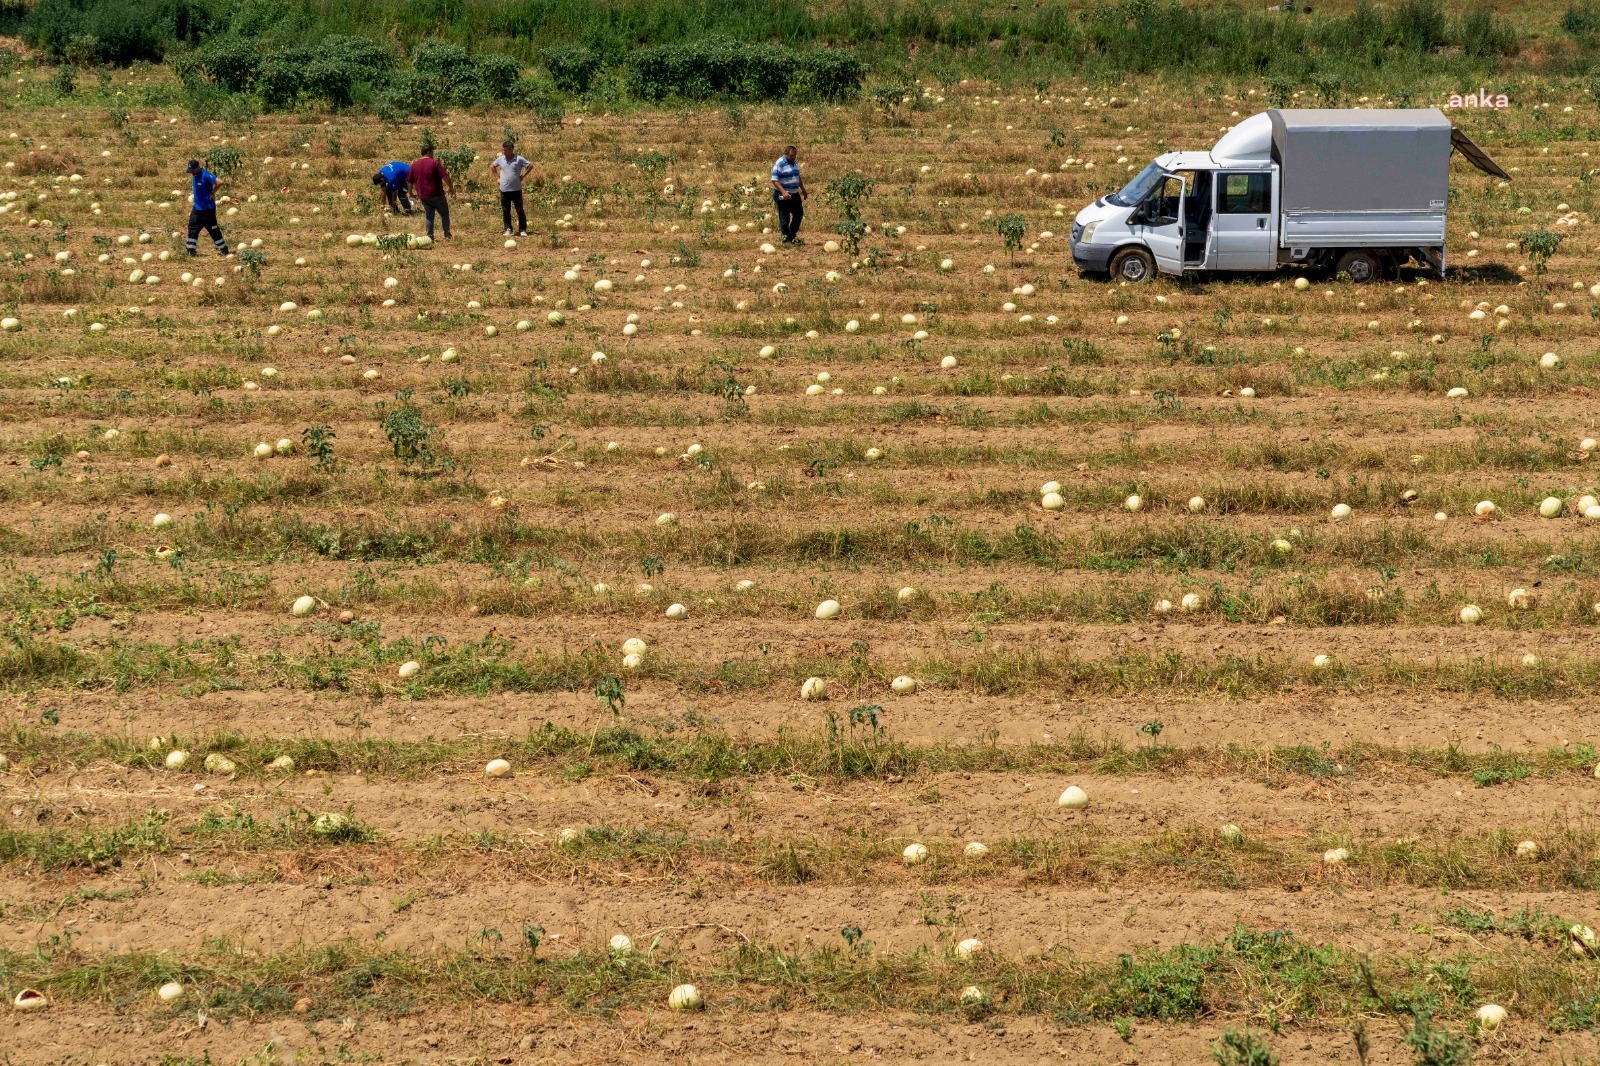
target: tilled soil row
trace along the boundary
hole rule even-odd
[[[742,883],[711,876],[671,883],[505,877],[483,862],[385,876],[362,864],[278,854],[265,861],[166,857],[94,877],[0,875],[7,913],[0,921],[0,947],[25,952],[49,936],[71,937],[76,949],[98,955],[114,951],[194,953],[216,938],[248,951],[269,953],[352,940],[417,951],[470,949],[486,927],[509,933],[529,923],[545,928],[544,954],[559,958],[602,949],[612,935],[624,932],[643,948],[654,940],[690,954],[707,954],[751,941],[793,951],[842,945],[841,928],[856,927],[881,951],[950,953],[961,940],[976,936],[991,951],[1020,958],[1058,949],[1105,963],[1128,951],[1157,951],[1225,939],[1237,928],[1285,931],[1306,944],[1426,960],[1511,949],[1521,938],[1462,926],[1465,914],[1514,922],[1519,914],[1534,915],[1536,952],[1560,959],[1566,923],[1600,921],[1589,893],[1391,888],[1376,892],[1334,881],[1283,888],[1224,891],[1114,885],[877,884],[868,891],[857,885]]]
[[[804,872],[780,870],[785,847],[799,846],[852,877],[936,881],[959,870],[1020,876],[1053,869],[1146,877],[1168,866],[1173,884],[1201,883],[1236,870],[1276,884],[1340,879],[1344,871],[1323,864],[1323,850],[1344,843],[1356,852],[1351,878],[1405,875],[1411,853],[1423,878],[1468,884],[1474,876],[1500,877],[1499,866],[1462,870],[1455,852],[1556,880],[1591,864],[1597,789],[1592,779],[1524,780],[1493,787],[1440,778],[1333,780],[1299,777],[1277,783],[1225,775],[939,773],[901,781],[838,783],[795,774],[698,783],[640,770],[610,772],[579,780],[534,772],[491,781],[477,768],[408,781],[300,771],[237,779],[101,765],[68,775],[0,776],[7,827],[19,833],[13,861],[67,866],[96,860],[58,858],[57,847],[88,839],[154,816],[176,836],[171,844],[127,842],[127,854],[269,850],[297,842],[325,848],[308,824],[315,813],[345,811],[386,842],[426,864],[431,842],[443,837],[470,851],[474,839],[513,846],[541,864],[566,828],[593,832],[576,852],[679,876],[678,850],[757,875],[805,880]],[[1260,865],[1267,853],[1228,845],[1217,834],[1225,823],[1241,827],[1244,841],[1296,864],[1291,872]],[[926,870],[906,869],[899,852],[914,841],[926,844],[937,863]],[[968,841],[982,841],[998,853],[986,864],[964,866],[960,851]],[[1088,809],[1062,810],[1056,801],[1069,784],[1086,790]],[[1513,847],[1525,838],[1544,843],[1541,856],[1516,860]],[[1193,850],[1193,879],[1171,858]],[[23,837],[41,836],[37,852]]]
[[[1561,579],[1534,563],[1481,568],[1413,567],[1387,578],[1357,563],[1296,558],[1267,568],[1166,571],[1157,565],[1118,573],[1097,569],[1048,569],[1007,562],[979,569],[948,564],[779,567],[770,560],[716,567],[689,562],[649,575],[617,558],[592,558],[573,570],[534,564],[525,575],[494,564],[453,561],[432,564],[313,558],[265,570],[244,564],[184,559],[182,572],[150,552],[119,553],[109,574],[96,559],[87,587],[85,558],[71,554],[20,559],[31,577],[0,588],[0,596],[18,608],[88,607],[135,627],[172,610],[219,610],[251,622],[254,612],[276,614],[307,592],[335,608],[406,624],[421,614],[458,626],[467,618],[515,616],[579,622],[603,618],[658,624],[669,603],[684,603],[699,617],[806,621],[823,597],[840,601],[848,617],[873,623],[1120,625],[1216,625],[1222,618],[1247,625],[1274,622],[1295,630],[1459,625],[1459,608],[1470,601],[1485,611],[1479,629],[1516,629],[1567,642],[1600,622],[1594,609],[1600,578]],[[1189,591],[1202,597],[1192,612],[1180,604]]]
[[[970,564],[1028,563],[1005,542],[1021,524],[1043,537],[1052,555],[1035,562],[1066,568],[1114,556],[1122,541],[1144,537],[1211,539],[1215,553],[1249,557],[1263,566],[1350,565],[1351,551],[1386,534],[1398,544],[1372,543],[1373,550],[1406,551],[1406,566],[1453,564],[1461,554],[1496,542],[1509,561],[1520,561],[1541,544],[1549,555],[1593,539],[1593,523],[1573,516],[1580,496],[1597,490],[1590,475],[1555,473],[1536,492],[1496,480],[1438,477],[1391,480],[1343,492],[1312,483],[1313,474],[1288,474],[1229,485],[1197,478],[1154,478],[1130,471],[1107,484],[1066,484],[1052,471],[941,472],[924,480],[910,471],[845,472],[839,481],[811,481],[807,465],[752,464],[724,485],[714,472],[698,477],[673,466],[655,471],[537,472],[508,463],[505,469],[480,469],[471,482],[434,485],[445,499],[415,501],[369,478],[347,486],[298,469],[259,479],[260,466],[162,484],[132,470],[111,482],[92,471],[76,474],[72,483],[28,482],[8,493],[26,518],[10,527],[21,554],[47,557],[72,549],[51,536],[148,538],[184,548],[190,555],[228,557],[227,545],[217,543],[218,505],[228,503],[241,515],[234,527],[259,538],[289,527],[277,510],[290,507],[295,525],[350,530],[375,520],[404,518],[404,526],[431,534],[441,552],[452,548],[450,535],[475,526],[517,540],[561,526],[557,518],[591,517],[588,539],[573,536],[569,550],[595,550],[647,536],[687,552],[710,534],[735,529],[748,540],[751,557],[787,550],[800,535],[848,532],[863,563],[875,553],[891,559],[895,540],[922,533],[920,562],[940,563],[940,546]],[[1062,482],[1066,511],[1041,510],[1038,488],[1046,480]],[[1540,520],[1534,512],[1547,492],[1567,498],[1568,514],[1557,521]],[[1260,536],[1291,539],[1292,557],[1247,541]],[[1492,522],[1475,519],[1472,510],[1485,499],[1501,508]],[[961,538],[984,533],[996,546],[986,555]],[[1328,516],[1338,503],[1355,508],[1353,519],[1335,524]],[[178,523],[163,533],[150,527],[155,513],[168,513]],[[1207,518],[1186,513],[1192,495],[1207,500]],[[652,529],[664,512],[676,516],[678,530]],[[1124,500],[1138,494],[1145,514],[1128,514]],[[1421,493],[1411,505],[1398,502],[1405,490]],[[205,517],[210,530],[186,524]],[[1215,567],[1197,554],[1200,568]]]
[[[536,442],[493,395],[465,397],[436,412],[450,446],[472,453],[477,471],[515,466],[523,456],[551,454],[565,462],[550,468],[577,477],[570,460],[585,460],[590,471],[626,474],[688,468],[681,456],[694,443],[719,464],[743,470],[751,463],[796,470],[817,453],[828,455],[862,472],[950,470],[1011,480],[1028,471],[1066,481],[1073,475],[1134,474],[1159,481],[1179,473],[1214,482],[1218,458],[1247,467],[1253,479],[1272,484],[1288,473],[1312,473],[1319,468],[1405,478],[1420,490],[1464,480],[1498,485],[1530,462],[1580,480],[1593,469],[1577,446],[1597,428],[1587,405],[1565,397],[1542,398],[1538,415],[1501,404],[1484,407],[1468,426],[1417,426],[1418,408],[1430,399],[1360,397],[1358,415],[1333,417],[1321,400],[1217,401],[1197,397],[1187,414],[1160,412],[1135,397],[1120,407],[1069,397],[980,397],[993,419],[1038,418],[1037,427],[1000,423],[977,431],[958,422],[964,408],[941,395],[829,398],[750,397],[750,416],[729,422],[712,402],[703,421],[687,417],[709,400],[693,393],[663,399],[661,425],[644,424],[653,410],[646,396],[629,403],[608,394],[574,393],[553,417],[573,440]],[[37,412],[27,394],[0,391],[0,450],[21,458],[29,447],[60,437],[89,456],[69,459],[63,469],[108,476],[160,469],[159,485],[186,474],[276,473],[308,463],[301,437],[306,407],[328,403],[337,456],[356,470],[394,460],[376,419],[361,407],[388,397],[301,389],[257,394],[229,420],[210,422],[210,406],[167,392],[167,409],[115,419],[128,427],[106,441],[107,419]],[[295,454],[263,464],[249,455],[254,443],[286,437],[295,445]],[[17,492],[26,488],[19,463],[8,479]],[[1048,423],[1080,418],[1067,434]],[[171,466],[150,465],[160,453],[170,456]],[[875,445],[884,453],[873,462],[863,453]]]
[[[60,1011],[9,1018],[13,1061],[20,1066],[92,1066],[107,1061],[158,1062],[162,1055],[211,1056],[217,1063],[244,1060],[269,1048],[287,1062],[300,1055],[365,1054],[381,1061],[432,1063],[483,1061],[527,1066],[554,1061],[597,1066],[618,1062],[789,1065],[797,1061],[833,1063],[868,1057],[892,1061],[980,1062],[1016,1066],[1057,1058],[1098,1063],[1138,1062],[1168,1066],[1192,1066],[1207,1059],[1223,1028],[1242,1028],[1244,1019],[1216,1019],[1204,1024],[1133,1023],[1126,1040],[1108,1026],[1065,1028],[1044,1018],[1008,1018],[1002,1023],[865,1010],[842,1014],[800,1010],[714,1009],[705,1016],[671,1015],[664,1011],[627,1011],[601,1019],[555,1010],[487,1004],[429,1011],[394,1019],[369,1014],[352,1020],[244,1019],[230,1025],[195,1025],[192,1012],[130,1015],[74,1005],[69,1020]],[[1507,1030],[1490,1043],[1491,1052],[1528,1064],[1584,1062],[1600,1052],[1600,1044],[1592,1034],[1568,1033],[1553,1038],[1532,1027]],[[1284,1066],[1323,1066],[1331,1056],[1354,1054],[1349,1029],[1330,1025],[1295,1028],[1270,1041]],[[1371,1066],[1398,1066],[1414,1061],[1396,1026],[1375,1021],[1368,1025]]]

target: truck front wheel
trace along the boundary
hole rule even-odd
[[[1153,279],[1156,274],[1156,264],[1150,252],[1143,248],[1132,247],[1122,249],[1115,253],[1109,263],[1109,269],[1112,276],[1128,282],[1141,283]]]
[[[1365,250],[1352,250],[1341,255],[1336,264],[1336,273],[1343,273],[1348,275],[1352,282],[1363,284],[1383,278],[1385,268],[1384,261],[1375,253]]]

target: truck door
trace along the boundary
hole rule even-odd
[[[1267,171],[1223,172],[1218,175],[1216,211],[1213,220],[1217,270],[1272,270],[1277,266],[1277,228],[1274,207],[1272,173]]]
[[[1145,204],[1139,229],[1157,264],[1160,273],[1182,275],[1185,237],[1184,218],[1188,183],[1181,177],[1169,174]]]

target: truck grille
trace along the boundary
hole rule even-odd
[[[1070,240],[1075,243],[1078,241],[1082,233],[1083,225],[1079,223],[1074,223],[1071,228],[1070,235]]]

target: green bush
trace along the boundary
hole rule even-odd
[[[1280,76],[1272,76],[1267,79],[1267,102],[1271,108],[1289,108],[1293,101],[1294,81],[1288,77]]]
[[[871,99],[884,111],[893,112],[910,96],[916,91],[910,86],[891,83],[874,86],[869,95]]]
[[[54,58],[63,58],[68,45],[74,38],[87,35],[85,15],[81,5],[71,0],[39,0],[24,21],[23,34],[25,42]]]
[[[403,111],[403,115],[433,115],[449,104],[448,87],[439,79],[413,71],[402,71],[393,76],[379,95],[380,104],[395,112]]]
[[[187,90],[190,110],[215,111],[219,100],[226,99],[230,113],[250,108],[253,102],[239,95],[254,90],[267,110],[285,111],[311,101],[342,109],[361,102],[377,108],[384,87],[393,77],[394,54],[382,45],[360,36],[331,36],[310,47],[295,47],[277,51],[267,50],[262,39],[230,32],[207,40],[198,50],[176,54],[169,63]],[[223,98],[200,90],[207,88],[223,91]]]
[[[296,48],[268,57],[260,66],[255,81],[263,106],[270,111],[287,111],[308,103],[318,103],[340,109],[348,107],[354,102],[356,88],[361,83],[356,70],[342,58],[322,53],[321,49]]]
[[[1504,18],[1489,8],[1479,7],[1467,13],[1461,20],[1457,36],[1463,50],[1470,56],[1482,59],[1516,55],[1520,49],[1515,30]]]
[[[508,102],[531,112],[541,127],[559,126],[565,116],[565,109],[554,86],[524,77],[513,85],[507,98]]]
[[[472,164],[476,159],[476,151],[469,145],[463,145],[452,148],[436,149],[436,157],[439,163],[452,178],[458,181],[464,179]]]
[[[195,46],[210,36],[221,32],[225,28],[228,5],[220,0],[135,0],[132,5],[140,9],[147,15],[154,14],[171,40]],[[131,0],[110,0],[127,5]]]
[[[688,99],[700,99],[715,95],[743,95],[737,59],[741,45],[728,39],[715,38],[687,45],[669,45],[637,50],[629,57],[630,88],[634,95],[647,101],[658,101],[674,95]]]
[[[417,113],[410,96],[404,89],[400,80],[396,79],[376,92],[372,100],[372,110],[379,120],[388,123],[402,122]]]
[[[450,103],[466,106],[510,98],[519,79],[520,70],[515,60],[503,53],[491,52],[474,55],[459,46],[435,41],[428,41],[417,47],[413,55],[414,86],[422,90],[425,100],[417,109],[424,113]]]
[[[183,99],[183,107],[193,121],[204,122],[221,119],[233,95],[217,86],[201,82],[201,84],[188,88]]]
[[[245,161],[245,156],[238,149],[227,144],[223,144],[205,153],[205,168],[220,178],[231,178],[238,170],[238,166]]]
[[[308,39],[319,35],[309,32],[313,28],[284,0],[237,0],[231,5],[229,25],[231,31],[242,36],[259,38],[276,45],[285,45],[297,39]]]
[[[800,96],[828,101],[853,99],[859,92],[867,71],[866,64],[851,52],[835,49],[818,49],[800,54],[801,87]]]
[[[546,67],[556,88],[569,93],[580,95],[588,92],[591,84],[602,63],[601,56],[591,49],[580,45],[565,45],[546,49],[543,54]]]
[[[478,61],[461,46],[429,40],[418,46],[413,55],[414,72],[420,77],[430,79],[441,87],[447,100],[464,105],[476,104],[485,98]]]
[[[136,86],[132,97],[139,106],[150,107],[167,107],[180,106],[184,104],[187,92],[182,86],[164,82],[154,82]]]
[[[742,96],[758,100],[774,100],[786,98],[794,89],[800,70],[797,54],[789,48],[770,45],[748,45],[743,48],[742,63]]]
[[[1582,0],[1567,8],[1560,21],[1561,28],[1585,45],[1592,45],[1600,41],[1600,6],[1592,0]]]
[[[23,20],[20,29],[25,41],[57,60],[67,57],[69,46],[79,61],[112,63],[125,66],[137,61],[159,61],[170,45],[181,42],[195,44],[217,29],[220,24],[211,0],[40,0]]]
[[[1205,980],[1206,970],[1215,960],[1216,953],[1209,949],[1185,944],[1160,954],[1150,953],[1120,956],[1115,992],[1118,1010],[1140,1018],[1163,1021],[1182,1021],[1196,1018],[1206,1011]]]
[[[491,52],[474,57],[479,87],[483,96],[496,100],[504,100],[509,98],[521,77],[521,71],[516,61],[505,53]]]
[[[339,61],[351,74],[354,80],[371,84],[383,83],[396,66],[396,56],[389,48],[366,37],[347,35],[334,35],[324,38],[317,46],[316,51],[320,57]]]
[[[198,67],[212,83],[230,92],[244,92],[253,87],[263,61],[262,53],[255,41],[229,34],[208,40],[195,54],[195,61]]]
[[[1417,52],[1431,52],[1449,43],[1446,15],[1438,0],[1400,0],[1390,15],[1391,38],[1395,44],[1404,49]]]
[[[98,64],[100,60],[100,48],[98,40],[89,34],[79,34],[70,40],[63,51],[62,56],[64,61],[75,66],[85,67]]]
[[[689,99],[724,97],[764,100],[817,96],[826,99],[843,99],[857,92],[866,67],[852,55],[824,50],[803,54],[781,46],[748,44],[725,38],[708,38],[691,43],[635,50],[628,60],[630,92],[643,100],[658,101],[673,96]]]
[[[1242,1032],[1224,1028],[1220,1039],[1212,1043],[1212,1056],[1217,1066],[1278,1066],[1279,1061],[1266,1042],[1252,1034],[1248,1028]]]
[[[212,88],[205,75],[199,55],[192,51],[185,51],[172,56],[167,61],[167,65],[185,91],[191,93],[198,90]]]
[[[297,103],[304,86],[303,74],[306,63],[297,61],[294,56],[278,55],[263,62],[258,72],[256,86],[261,96],[263,105],[269,111],[291,110]]]
[[[303,93],[321,100],[336,108],[348,107],[352,101],[352,95],[355,79],[351,71],[342,63],[325,57],[314,60],[305,69],[303,84]]]
[[[102,0],[88,11],[85,25],[87,33],[97,41],[101,60],[123,66],[142,60],[154,61],[160,59],[169,40],[168,27],[150,18],[150,13],[134,5],[113,0]]]

